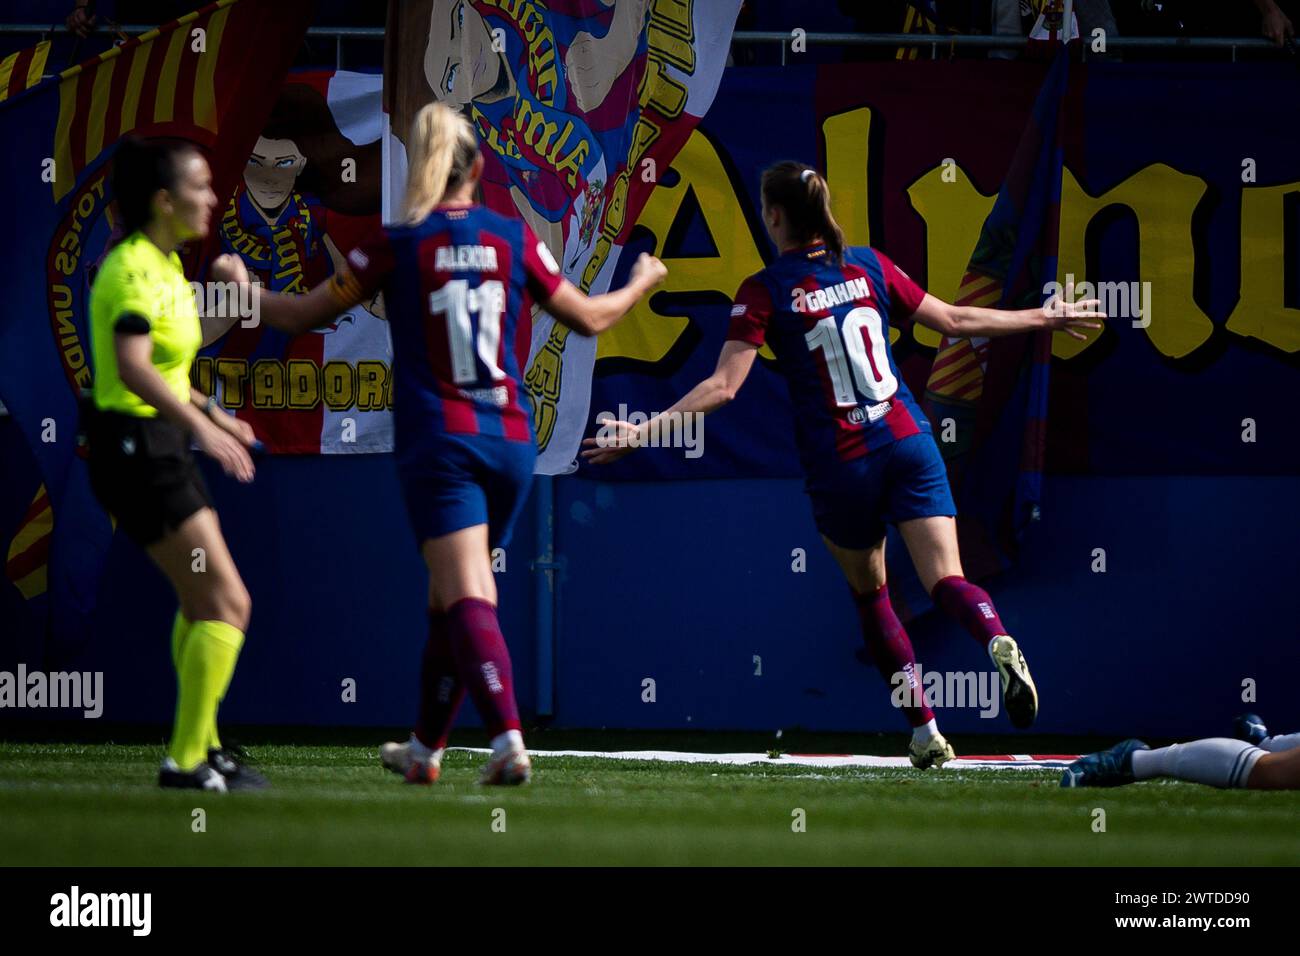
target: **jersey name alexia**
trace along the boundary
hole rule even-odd
[[[495,247],[480,245],[457,245],[437,248],[435,256],[435,269],[439,272],[458,272],[465,271],[492,272],[498,269],[497,251]]]

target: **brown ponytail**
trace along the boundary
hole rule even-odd
[[[837,261],[842,259],[846,245],[844,234],[831,212],[829,187],[824,177],[813,168],[794,161],[783,161],[768,168],[763,173],[761,187],[764,200],[767,205],[781,207],[789,221],[792,239],[801,243],[810,243],[817,239],[824,241],[833,259]]]

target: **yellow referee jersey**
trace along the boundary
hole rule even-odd
[[[203,339],[193,291],[184,275],[178,254],[165,255],[143,232],[137,231],[113,248],[103,262],[93,284],[90,297],[90,334],[94,365],[93,396],[97,408],[144,417],[157,417],[157,410],[128,389],[120,378],[114,344],[115,332],[119,325],[144,331],[143,318],[153,345],[152,362],[172,391],[183,404],[190,401],[190,368]]]

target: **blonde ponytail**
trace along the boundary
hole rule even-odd
[[[477,140],[473,129],[463,116],[442,103],[434,102],[422,107],[415,116],[408,141],[408,176],[404,203],[403,222],[413,225],[423,222],[449,191],[462,183],[468,174],[478,153]]]

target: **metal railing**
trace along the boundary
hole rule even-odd
[[[936,34],[804,32],[799,38],[805,43],[872,48],[929,48],[931,60],[959,50],[1023,49],[1029,42],[1024,36],[961,35]],[[1150,37],[1116,36],[1106,38],[1107,51],[1227,51],[1235,63],[1238,50],[1294,55],[1294,47],[1279,48],[1263,38],[1237,37]],[[385,32],[384,27],[336,27],[320,26],[307,29],[307,37],[334,40],[336,67],[341,68],[344,42],[348,40],[381,40]],[[733,34],[733,44],[752,46],[780,46],[782,66],[792,57],[791,46],[795,36],[793,32],[771,31],[738,31]],[[0,35],[44,35],[69,32],[64,25],[11,24],[0,23]],[[117,31],[99,24],[93,32],[99,34],[123,33],[134,36],[154,28],[148,25],[118,25]],[[1089,46],[1086,36],[1081,43],[1084,59],[1088,56]]]
[[[1024,49],[1030,41],[1024,36],[983,35],[880,33],[865,34],[805,33],[802,38],[806,44],[831,44],[872,48],[929,47],[931,59],[938,59],[941,51],[1011,49]],[[1146,37],[1116,36],[1106,38],[1106,50],[1186,51],[1190,50],[1229,51],[1234,62],[1238,49],[1280,52],[1284,51],[1263,38],[1202,37]],[[791,32],[771,31],[738,31],[733,36],[733,42],[754,45],[779,44],[782,52],[782,66],[786,64],[793,36]],[[1083,57],[1087,57],[1089,45],[1087,37],[1080,40]]]

